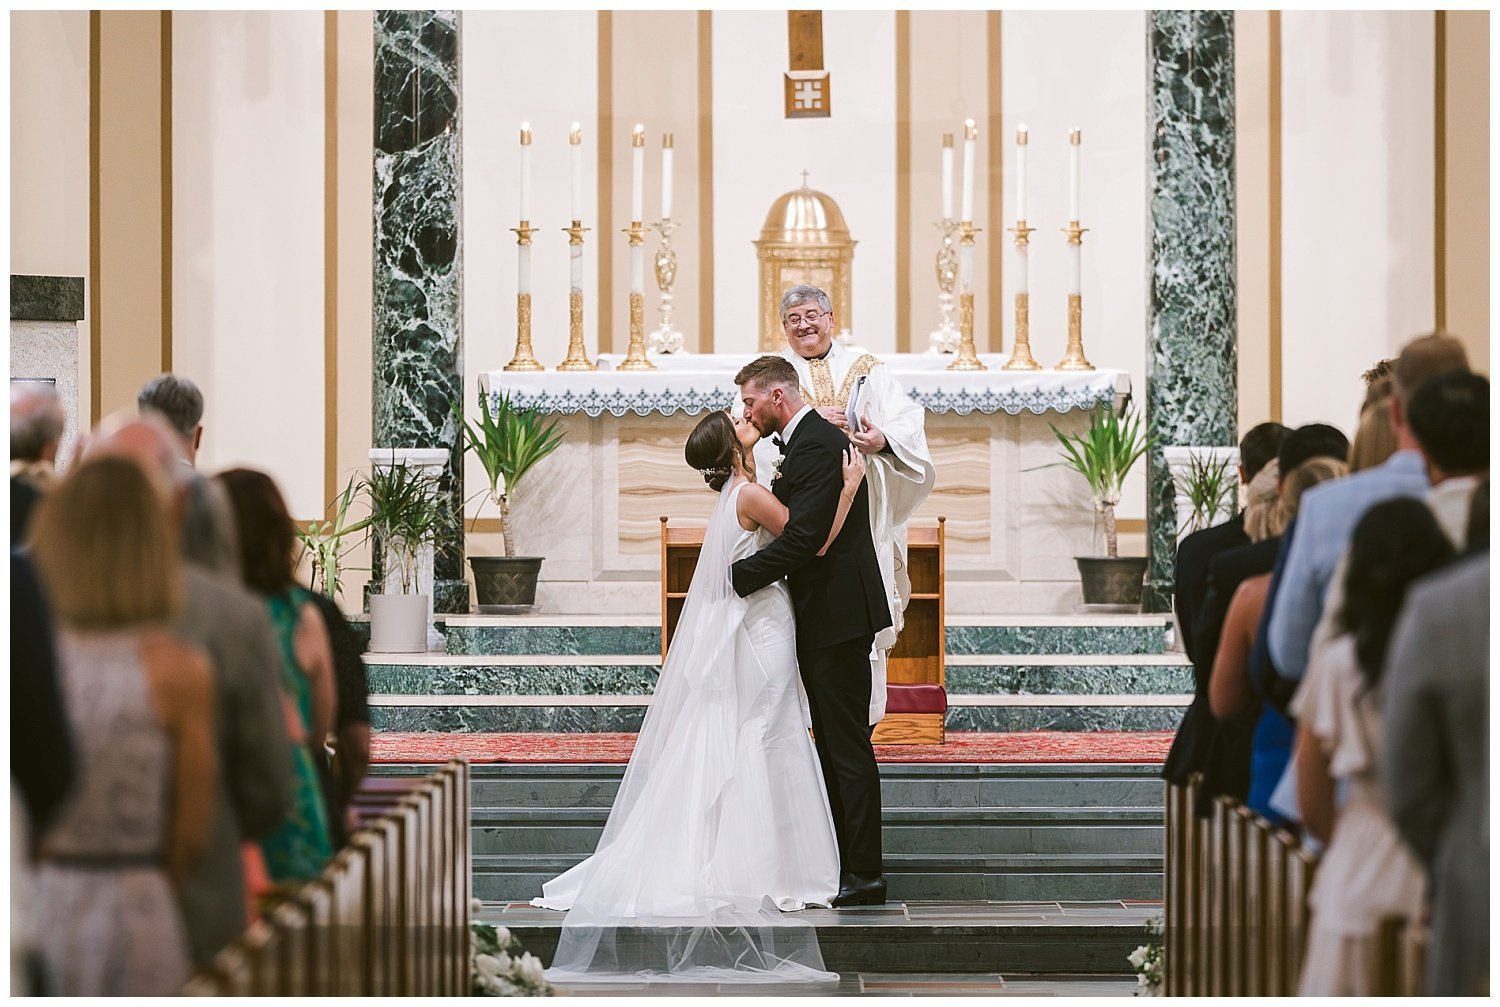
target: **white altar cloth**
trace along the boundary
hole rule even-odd
[[[758,354],[688,354],[652,355],[658,370],[623,372],[614,369],[624,355],[602,353],[597,360],[599,370],[591,372],[510,372],[498,369],[481,374],[481,386],[488,394],[507,393],[517,408],[537,407],[547,413],[626,416],[693,414],[730,407],[735,400],[734,373]],[[999,369],[1010,357],[1006,354],[982,354],[987,371],[948,371],[952,356],[933,354],[880,354],[893,375],[912,398],[931,413],[1040,414],[1092,408],[1095,404],[1119,402],[1130,394],[1130,375],[1123,370],[1010,372]]]

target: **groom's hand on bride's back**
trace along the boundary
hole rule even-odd
[[[738,595],[744,597],[800,569],[815,557],[826,541],[834,520],[844,482],[842,451],[832,451],[826,444],[812,443],[788,456],[780,474],[785,486],[788,519],[782,535],[752,556],[734,563],[730,570],[731,584]]]

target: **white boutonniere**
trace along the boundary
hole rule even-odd
[[[781,467],[784,460],[784,455],[778,455],[772,463],[772,475],[771,480],[773,484],[781,477]]]

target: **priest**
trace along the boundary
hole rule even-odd
[[[803,399],[846,433],[865,456],[871,525],[893,626],[876,636],[873,647],[870,723],[875,725],[886,713],[886,661],[904,621],[903,616],[911,591],[906,565],[907,521],[933,488],[935,472],[925,435],[925,409],[910,399],[882,362],[872,354],[834,341],[836,324],[829,295],[814,286],[797,285],[785,293],[778,309],[789,347],[781,353],[798,371]],[[757,473],[769,483],[778,451],[768,437],[756,446]]]

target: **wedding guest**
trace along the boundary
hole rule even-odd
[[[1489,496],[1490,484],[1488,474],[1480,482],[1472,496],[1465,537],[1466,551],[1471,552],[1488,549],[1489,543]]]
[[[1472,495],[1489,467],[1489,382],[1483,376],[1467,372],[1455,372],[1436,376],[1423,384],[1412,397],[1409,408],[1410,426],[1422,456],[1431,486],[1426,499],[1455,548],[1464,548]]]
[[[182,456],[186,465],[195,466],[203,435],[202,417],[204,412],[204,401],[200,390],[192,380],[170,373],[164,373],[150,380],[139,392],[137,401],[138,409],[143,413],[155,413],[164,418],[176,433],[181,443]]]
[[[1386,810],[1380,787],[1385,737],[1381,704],[1386,657],[1393,627],[1410,583],[1448,562],[1454,549],[1429,509],[1421,501],[1399,497],[1371,506],[1353,531],[1342,606],[1336,617],[1341,634],[1315,652],[1291,706],[1298,723],[1295,760],[1301,820],[1312,835],[1326,844],[1309,897],[1308,941],[1299,990],[1300,996],[1352,996],[1369,995],[1376,932],[1383,917],[1396,914],[1415,920],[1423,907],[1423,872],[1401,840]],[[1344,786],[1343,800],[1335,807],[1335,785]]]
[[[206,969],[217,953],[243,931],[249,917],[241,845],[271,835],[285,820],[291,808],[292,781],[287,758],[288,740],[280,690],[281,654],[266,606],[237,582],[237,557],[224,551],[235,545],[227,507],[218,488],[183,463],[179,439],[161,418],[149,414],[137,417],[110,417],[101,424],[84,451],[87,459],[111,454],[130,457],[171,487],[176,543],[183,555],[184,602],[174,628],[179,637],[208,651],[214,682],[214,744],[219,756],[213,791],[213,817],[207,849],[179,887],[193,966]]]
[[[337,707],[332,758],[323,758],[319,762],[333,846],[338,849],[345,845],[355,826],[351,815],[353,798],[368,769],[371,736],[369,718],[367,678],[362,657],[365,647],[334,600],[317,591],[309,591],[309,598],[316,605],[329,637],[335,670]]]
[[[1398,447],[1394,428],[1391,421],[1390,398],[1389,394],[1368,405],[1363,411],[1349,454],[1349,469],[1352,474],[1384,464],[1396,451]]]
[[[238,536],[240,564],[245,584],[262,597],[271,614],[281,654],[281,684],[286,706],[293,788],[292,812],[280,828],[260,843],[270,879],[279,886],[315,878],[331,856],[330,832],[316,765],[335,720],[336,706],[333,660],[326,630],[309,593],[295,584],[293,562],[294,526],[278,488],[268,475],[248,469],[232,469],[215,476],[231,502]]]
[[[1380,759],[1387,805],[1401,837],[1424,866],[1429,885],[1432,934],[1426,969],[1427,993],[1433,996],[1469,996],[1487,993],[1490,942],[1489,763],[1488,759],[1490,563],[1487,548],[1413,584],[1394,628],[1385,663],[1384,679],[1387,758]]]
[[[11,503],[11,541],[13,546],[23,543],[31,515],[40,497],[50,486],[55,476],[56,457],[66,420],[62,401],[51,384],[13,382],[11,388],[10,411]]]
[[[31,561],[21,552],[11,551],[11,659],[10,682],[11,722],[11,781],[20,792],[32,835],[46,829],[68,792],[76,773],[72,741],[59,687],[54,621]]]
[[[206,654],[165,634],[182,602],[181,572],[162,492],[139,466],[125,458],[103,457],[84,461],[47,495],[36,516],[32,542],[36,565],[58,617],[61,683],[79,758],[77,783],[41,840],[35,891],[39,944],[61,995],[173,995],[191,972],[185,933],[174,892],[206,845],[211,822],[214,770],[212,681]]]

